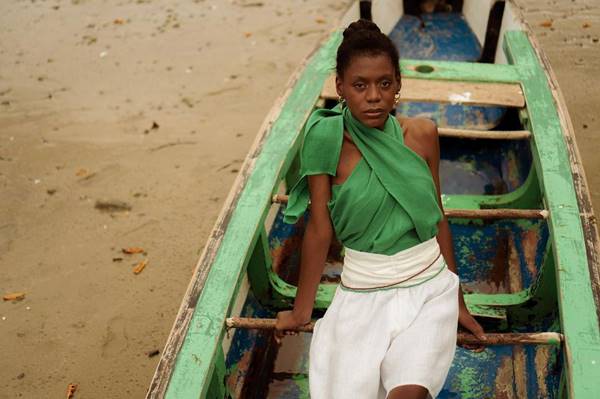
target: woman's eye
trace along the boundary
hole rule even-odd
[[[354,87],[358,89],[363,89],[365,88],[365,84],[363,83],[356,83],[355,82]]]
[[[391,86],[391,82],[389,81],[383,81],[382,83],[381,81],[381,86],[385,88],[387,88]]]

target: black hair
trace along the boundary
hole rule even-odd
[[[372,56],[384,54],[388,56],[395,70],[396,75],[400,78],[399,55],[398,50],[389,37],[382,33],[378,26],[373,22],[363,19],[359,19],[348,26],[343,33],[343,40],[338,49],[336,60],[336,71],[338,76],[342,77],[344,72],[348,67],[353,57],[357,56],[368,55]]]

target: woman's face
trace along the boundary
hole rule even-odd
[[[389,114],[395,106],[395,95],[400,89],[400,82],[389,57],[383,54],[367,55],[353,57],[350,63],[341,76],[336,77],[336,87],[338,95],[344,98],[353,116],[366,126],[382,129],[384,126]]]

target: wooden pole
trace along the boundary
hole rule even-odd
[[[459,332],[457,339],[458,345],[510,345],[529,344],[552,345],[560,345],[564,340],[563,334],[552,332],[530,333],[490,333],[486,334],[487,340],[483,342],[470,333]],[[274,330],[276,319],[263,319],[234,317],[226,319],[226,325],[227,329],[236,328],[253,329]],[[295,330],[290,330],[297,332],[312,332],[314,325],[313,321]]]
[[[528,130],[512,131],[497,131],[475,130],[444,128],[438,128],[439,137],[465,138],[468,139],[481,139],[504,140],[523,140],[531,138],[531,134]]]
[[[525,209],[445,209],[445,215],[450,218],[481,219],[491,220],[492,219],[546,219],[549,214],[547,210]],[[272,197],[272,203],[286,204],[288,201],[288,195],[277,194]]]
[[[544,210],[526,209],[449,209],[445,209],[445,215],[450,218],[482,219],[546,219],[548,216],[548,211]]]

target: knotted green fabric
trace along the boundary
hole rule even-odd
[[[355,225],[362,226],[360,231],[352,231],[353,235],[363,232],[368,236],[362,241],[369,242],[381,237],[368,237],[370,229],[372,235],[380,236],[382,230],[388,234],[400,233],[397,229],[385,230],[368,228],[369,224],[377,218],[377,223],[386,223],[391,214],[399,218],[409,219],[404,225],[414,226],[415,240],[423,242],[437,235],[437,225],[442,216],[438,205],[436,189],[428,166],[424,160],[404,144],[402,130],[396,118],[392,116],[388,117],[383,130],[368,127],[355,119],[347,107],[339,105],[330,110],[324,109],[316,110],[310,117],[305,127],[304,140],[301,152],[300,178],[290,191],[288,204],[284,214],[284,222],[293,224],[304,214],[310,199],[307,176],[318,174],[328,174],[335,177],[345,127],[363,157],[343,186],[333,186],[332,191],[332,203],[329,204],[333,223],[339,238],[346,245],[343,238],[348,237],[348,241],[355,241],[349,233],[339,231],[338,227]],[[388,208],[374,212],[346,209],[342,212],[336,212],[332,207],[341,188],[346,188],[347,183],[371,186],[372,190],[364,192],[365,187],[358,187],[346,195],[373,195],[388,196],[370,207]],[[340,201],[345,203],[347,209],[349,201]],[[365,161],[367,168],[360,166]],[[361,204],[353,204],[359,209]],[[366,250],[353,246],[357,250]],[[395,236],[396,241],[402,237]],[[392,208],[398,208],[390,213]],[[384,219],[380,214],[386,214]]]

